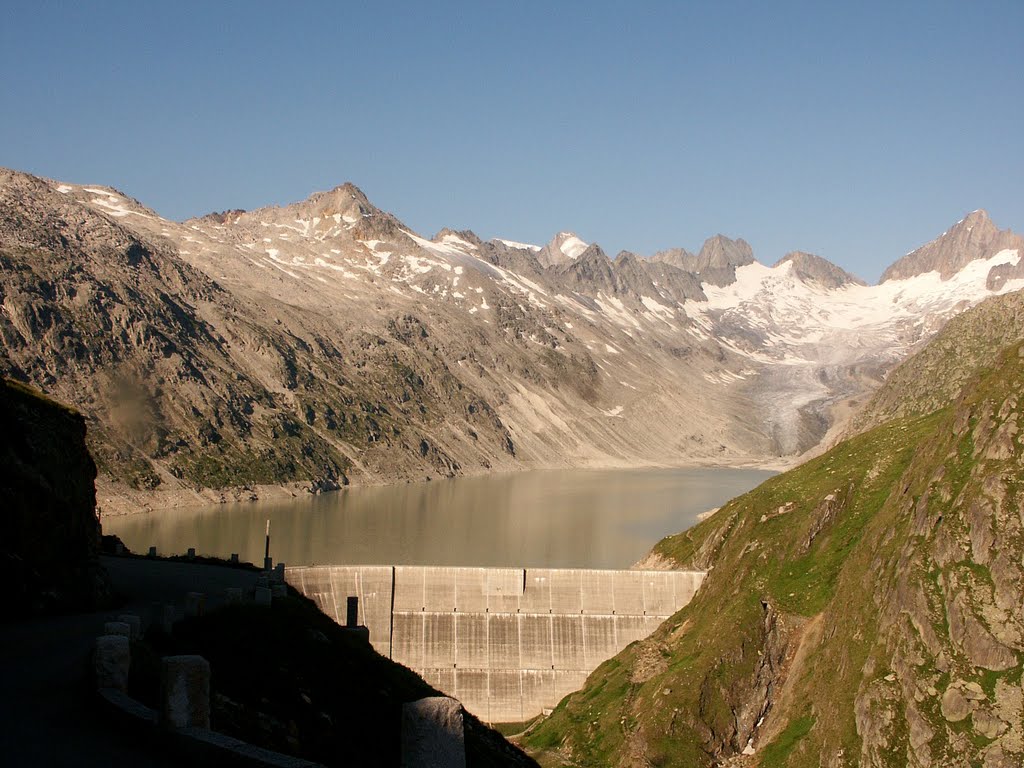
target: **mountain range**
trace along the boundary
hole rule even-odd
[[[12,170],[0,170],[0,371],[77,407],[88,420],[90,447],[99,467],[98,496],[105,511],[264,495],[275,485],[326,491],[351,482],[389,482],[529,467],[787,461],[828,444],[890,369],[958,313],[988,296],[1024,288],[1023,238],[997,228],[982,210],[973,212],[932,242],[896,261],[872,287],[818,256],[794,251],[771,267],[758,263],[746,241],[715,235],[695,254],[678,247],[646,258],[624,251],[612,258],[575,234],[564,231],[542,246],[445,229],[428,240],[346,184],[285,207],[217,213],[180,223],[167,220],[116,189],[48,180]]]

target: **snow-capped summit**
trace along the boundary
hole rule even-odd
[[[538,260],[543,266],[548,267],[566,263],[576,260],[588,249],[589,245],[572,232],[560,232],[537,253]]]

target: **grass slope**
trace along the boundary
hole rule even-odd
[[[796,766],[1015,765],[1022,753],[1021,637],[1022,561],[1022,452],[1018,429],[1024,352],[1018,342],[985,357],[992,365],[973,370],[956,401],[927,415],[895,419],[843,442],[831,451],[740,496],[698,527],[661,541],[654,551],[676,565],[712,568],[697,597],[646,640],[634,644],[596,670],[582,691],[570,696],[524,742],[544,765],[707,766],[729,759],[735,765]],[[948,702],[974,695],[960,714]],[[754,754],[740,756],[752,738]]]

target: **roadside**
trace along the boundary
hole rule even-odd
[[[148,615],[153,602],[167,602],[182,606],[187,591],[205,591],[214,603],[228,586],[250,588],[258,577],[255,571],[197,564],[127,558],[102,557],[117,593],[125,598],[118,608],[90,613],[33,618],[4,624],[0,633],[0,677],[4,682],[4,696],[0,697],[0,753],[6,766],[51,766],[61,768],[122,765],[141,766],[177,766],[181,761],[158,753],[135,732],[122,730],[98,704],[90,677],[90,657],[95,637],[102,633],[104,623],[127,611]]]

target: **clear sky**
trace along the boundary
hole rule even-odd
[[[1024,2],[676,2],[668,3],[538,2],[408,3],[110,2],[82,3],[5,0],[0,18],[0,164],[71,182],[110,184],[175,220],[216,210],[288,203],[349,180],[416,230],[429,236],[445,225],[539,244],[566,228],[614,253],[623,248],[645,255],[674,245],[694,249],[716,232],[748,239],[760,261],[771,263],[793,248],[815,252],[872,281],[888,263],[939,234],[973,208],[985,208],[1000,227],[1024,228]]]

